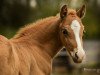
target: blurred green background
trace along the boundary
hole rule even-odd
[[[9,38],[13,37],[20,27],[24,27],[22,26],[29,24],[27,23],[35,22],[36,20],[51,16],[55,16],[58,12],[59,14],[60,9],[63,4],[67,4],[69,8],[72,8],[77,9],[81,7],[85,2],[87,6],[87,9],[85,17],[83,20],[83,24],[85,25],[85,29],[86,33],[84,33],[84,40],[85,38],[84,44],[85,42],[84,47],[85,47],[88,58],[85,63],[84,67],[81,69],[87,68],[85,67],[89,66],[93,68],[100,69],[100,59],[99,57],[100,55],[100,39],[99,41],[100,35],[100,0],[0,0],[0,35],[3,35]],[[70,67],[68,69],[67,67],[66,73],[71,67],[71,74],[73,70],[77,68],[75,67],[77,66],[72,64],[72,61],[70,61],[70,58],[67,54],[67,56],[62,53],[62,54],[57,57],[54,62],[54,67],[53,72],[55,75],[57,71],[63,70],[60,72],[63,72],[65,70],[64,67],[61,67],[62,66]],[[68,62],[66,63],[69,65],[61,65],[60,68],[59,70],[58,68],[59,64],[59,60],[65,61],[60,63],[64,64],[66,60],[70,62]],[[99,71],[99,73],[96,72],[95,74],[100,74],[100,70]],[[55,67],[55,64],[58,64],[58,66],[56,65]],[[79,67],[77,69],[80,70]],[[55,68],[56,66],[57,68],[57,69]],[[64,75],[63,73],[62,75]]]
[[[83,20],[83,24],[84,22],[86,32],[85,37],[85,39],[98,39],[100,38],[99,33],[100,35],[100,29],[99,31],[100,25],[99,26],[100,22],[100,0],[0,0],[0,33],[4,35],[9,38],[10,38],[15,34],[18,29],[24,25],[29,23],[32,22],[36,21],[38,19],[47,17],[52,15],[56,15],[60,10],[60,8],[63,4],[67,4],[68,6],[72,8],[76,8],[78,9],[82,4],[86,3],[87,5],[87,12],[85,18]]]

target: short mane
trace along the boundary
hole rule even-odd
[[[42,27],[40,26],[50,25],[48,24],[52,21],[54,21],[59,17],[57,16],[52,16],[47,18],[41,19],[33,23],[31,23],[27,25],[26,25],[18,31],[16,35],[15,34],[14,38],[19,38],[30,33],[32,33],[29,31],[34,30],[34,32],[40,29],[37,29]]]
[[[46,25],[49,25],[49,23],[54,22],[58,19],[60,18],[59,13],[55,16],[52,16],[47,18],[41,19],[39,20],[34,23],[29,23],[31,24],[26,25],[18,31],[16,35],[15,34],[14,38],[19,38],[28,34],[32,33],[32,31],[35,32],[40,30],[38,29]],[[68,9],[68,14],[73,13],[77,12],[76,11],[72,9]]]

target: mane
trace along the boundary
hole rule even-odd
[[[52,21],[54,21],[58,18],[58,14],[57,16],[52,16],[47,18],[41,19],[33,23],[28,24],[21,28],[19,30],[15,36],[13,37],[15,38],[19,38],[26,35],[31,33],[31,29],[32,30],[35,32],[38,30],[40,30],[38,29],[46,25],[50,25],[48,24]]]
[[[36,22],[25,25],[24,27],[20,28],[16,35],[15,34],[14,38],[19,38],[25,36],[25,35],[33,33],[39,31],[39,28],[43,28],[41,27],[50,25],[50,23],[56,21],[58,19],[59,19],[60,16],[59,13],[55,16],[53,16],[42,19],[36,21]],[[77,12],[73,9],[68,9],[68,14],[73,13]],[[32,31],[33,31],[33,32],[32,33]]]

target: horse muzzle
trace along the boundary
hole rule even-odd
[[[78,50],[75,52],[76,51],[70,52],[70,53],[74,62],[77,63],[81,63],[85,58],[85,51],[83,50]]]

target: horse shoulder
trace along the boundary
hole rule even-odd
[[[43,74],[43,75],[50,75],[52,68],[51,62],[49,63],[50,60],[48,61],[48,60],[46,60],[45,58],[48,58],[48,56],[46,56],[44,52],[40,52],[40,50],[42,50],[43,48],[40,48],[36,46],[33,47],[34,50],[33,51],[32,53],[33,53],[33,58],[35,59],[33,61],[32,63],[35,63],[33,64],[34,65],[34,70],[33,71],[35,71],[36,73],[41,73],[37,75],[40,75],[41,74],[42,75]],[[37,72],[37,71],[39,71]],[[31,66],[32,67],[32,66]],[[36,74],[35,74],[36,75]]]

